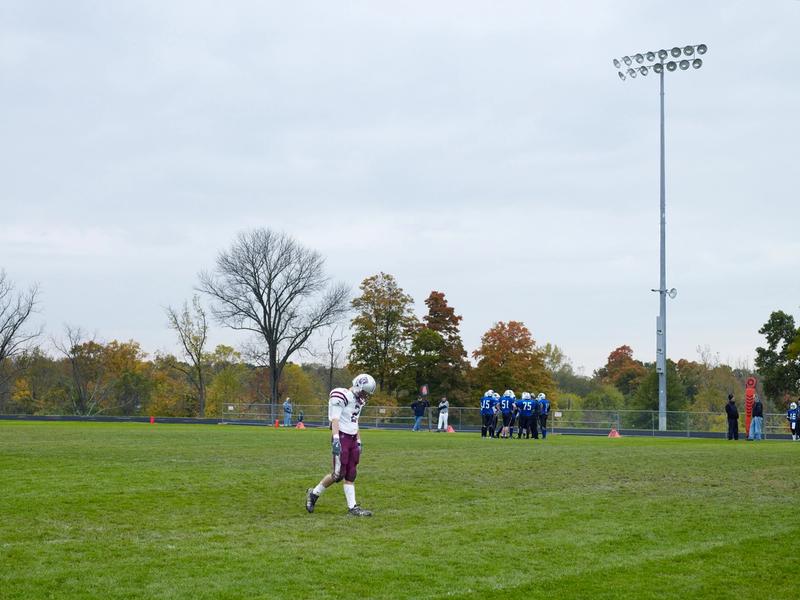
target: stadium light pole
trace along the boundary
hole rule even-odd
[[[673,288],[668,290],[666,286],[666,255],[665,234],[666,226],[665,211],[665,131],[664,80],[665,72],[686,71],[691,67],[696,70],[702,67],[703,61],[700,56],[705,55],[708,49],[705,44],[674,47],[669,51],[662,49],[656,52],[651,51],[625,56],[620,59],[614,58],[612,62],[617,69],[619,78],[624,81],[628,78],[635,79],[638,75],[647,76],[651,70],[659,75],[660,91],[660,279],[659,289],[651,290],[659,293],[659,314],[657,318],[656,335],[657,344],[656,355],[656,368],[659,386],[658,398],[659,402],[659,431],[667,431],[666,331],[666,297],[675,298],[677,291]]]

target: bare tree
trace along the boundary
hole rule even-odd
[[[720,365],[720,360],[719,353],[714,353],[710,345],[707,344],[703,346],[697,344],[696,351],[699,356],[701,364],[702,364],[708,369],[714,369]]]
[[[13,282],[9,280],[4,270],[0,269],[0,364],[22,351],[26,344],[41,334],[41,330],[23,331],[23,327],[35,309],[39,292],[38,285],[34,284],[25,291],[17,292]]]
[[[233,329],[254,332],[266,346],[265,363],[269,368],[273,410],[278,401],[278,386],[283,368],[293,354],[304,348],[313,333],[338,321],[348,310],[349,289],[343,284],[332,284],[325,274],[323,257],[317,252],[302,246],[288,235],[261,228],[239,234],[230,249],[220,252],[213,273],[201,272],[199,290],[212,297],[214,315],[221,323]]]
[[[52,341],[57,350],[63,354],[70,364],[74,389],[71,398],[73,413],[77,415],[91,415],[100,413],[104,410],[103,405],[110,391],[110,385],[105,375],[105,366],[102,359],[102,345],[94,339],[87,338],[81,329],[66,325],[65,329],[66,339]]]
[[[339,324],[331,328],[326,342],[328,366],[328,390],[333,389],[334,369],[340,364],[344,347],[343,343],[347,337],[343,327]]]
[[[4,270],[0,269],[0,389],[13,375],[16,370],[9,360],[24,350],[29,342],[41,334],[41,329],[25,330],[25,324],[36,309],[39,292],[38,285],[34,284],[25,291],[17,291],[14,284],[7,276]],[[0,391],[0,411],[3,407],[3,400],[4,394]]]
[[[173,367],[182,372],[187,376],[197,391],[200,417],[205,417],[206,393],[206,368],[208,363],[205,351],[208,329],[206,314],[201,305],[199,296],[195,295],[192,300],[192,309],[190,310],[188,302],[184,302],[183,309],[179,312],[171,307],[166,308],[169,325],[178,335],[182,346],[184,355],[190,363],[188,366],[176,361],[172,363]]]

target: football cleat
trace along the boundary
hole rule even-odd
[[[313,513],[316,501],[318,500],[319,496],[313,492],[313,488],[308,488],[307,493],[306,504],[306,508],[309,513]]]
[[[354,507],[348,510],[348,515],[351,516],[364,517],[368,517],[372,516],[372,512],[359,506],[360,505],[355,505]]]

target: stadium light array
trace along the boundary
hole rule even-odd
[[[651,71],[659,76],[660,88],[660,287],[651,291],[659,292],[659,315],[657,319],[657,337],[656,366],[659,384],[659,431],[665,431],[667,427],[666,354],[666,296],[674,299],[677,294],[676,288],[666,289],[666,278],[665,216],[666,212],[665,201],[665,144],[664,79],[665,72],[687,71],[691,68],[696,70],[701,68],[704,63],[702,57],[709,51],[706,43],[653,51],[640,52],[617,59],[613,59],[613,63],[618,72],[619,80],[635,79],[638,74],[644,77]],[[628,67],[625,73],[622,69],[623,63]],[[638,66],[632,67],[635,62]]]
[[[631,73],[632,69],[622,70],[623,64],[629,68],[635,63],[642,66],[636,68],[637,73],[646,76],[651,70],[660,74],[664,68],[671,72],[678,70],[687,70],[691,67],[697,69],[702,67],[703,61],[699,56],[705,55],[708,49],[704,43],[697,45],[687,45],[682,48],[676,46],[669,50],[663,49],[641,53],[637,53],[613,59],[613,66],[617,68],[620,79],[624,81]],[[669,57],[681,60],[665,61]],[[687,59],[694,56],[698,56],[692,60]]]

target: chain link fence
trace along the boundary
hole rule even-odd
[[[667,413],[667,431],[658,431],[658,411],[617,410],[551,410],[547,423],[549,432],[563,433],[606,435],[613,428],[622,434],[635,435],[698,437],[712,437],[725,436],[727,432],[727,419],[725,414],[704,412],[671,411]],[[220,421],[229,423],[252,422],[272,424],[276,420],[283,426],[285,417],[282,405],[258,404],[227,403],[223,407]],[[360,426],[370,428],[411,429],[415,420],[413,412],[408,406],[375,406],[367,404],[361,413]],[[482,423],[480,408],[450,407],[448,417],[448,425],[459,431],[480,431]],[[315,404],[294,405],[290,423],[295,427],[302,413],[302,421],[309,426],[328,427],[327,405]],[[764,414],[763,430],[765,438],[789,437],[786,414]],[[436,430],[438,425],[438,411],[434,408],[428,408],[422,424],[429,430]],[[740,436],[747,437],[744,427],[745,420],[743,416],[739,420]]]

